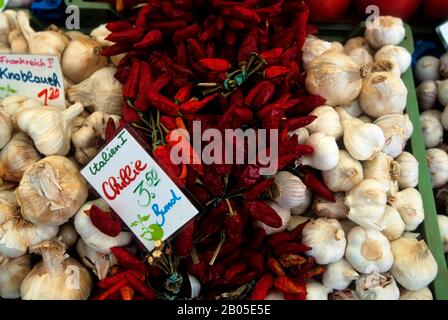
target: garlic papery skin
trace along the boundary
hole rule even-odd
[[[431,290],[427,287],[414,291],[404,289],[401,290],[400,299],[398,300],[433,300],[433,296]]]
[[[86,244],[82,239],[79,239],[76,245],[76,250],[80,257],[82,262],[90,269],[91,269],[96,276],[101,280],[107,277],[110,268],[118,263],[117,259],[112,253],[108,254],[102,254],[97,252]]]
[[[424,110],[428,110],[434,107],[435,104],[437,100],[437,85],[435,81],[431,80],[426,80],[428,81],[423,81],[416,89],[417,96],[419,104],[420,109]]]
[[[411,64],[412,57],[410,53],[404,48],[400,46],[390,45],[386,45],[376,52],[375,57],[375,61],[384,60],[388,60],[398,65],[400,70],[400,73],[404,73],[408,69]]]
[[[385,140],[383,132],[380,127],[374,124],[365,123],[351,116],[341,108],[336,108],[336,109],[340,116],[342,125],[344,129],[343,143],[346,149],[353,158],[361,161],[370,159],[385,146]]]
[[[305,83],[307,91],[313,94],[321,96],[326,100],[325,104],[332,106],[350,103],[352,101],[357,98],[361,90],[362,82],[358,63],[351,58],[343,54],[339,53],[330,52],[322,55],[314,59],[309,65]]]
[[[76,84],[90,77],[93,73],[102,68],[107,67],[108,63],[106,57],[100,55],[102,49],[100,44],[94,40],[86,37],[70,41],[63,53],[61,65],[64,75]]]
[[[346,259],[342,258],[341,260],[328,264],[322,276],[322,281],[325,286],[332,289],[339,290],[343,290],[347,288],[351,283],[359,277],[359,273],[355,271],[350,264]]]
[[[89,297],[92,287],[92,279],[88,270],[80,263],[65,253],[65,248],[63,243],[56,240],[46,241],[39,245],[32,248],[34,252],[39,252],[42,256],[42,261],[38,263],[24,279],[21,286],[21,296],[23,300],[85,300]]]
[[[386,274],[382,275],[378,273],[374,273],[366,275],[361,275],[357,281],[356,279],[356,292],[361,300],[399,300],[400,292],[396,282],[394,278],[390,274]]]
[[[385,114],[402,113],[406,106],[408,92],[406,87],[400,77],[390,72],[377,72],[369,74],[363,82],[362,89],[359,96],[360,105],[366,114],[374,118],[377,118]]]
[[[394,262],[391,271],[392,274],[398,283],[405,288],[409,290],[419,290],[429,285],[435,278],[438,272],[438,265],[431,252],[424,240],[420,240],[409,238],[401,238],[391,243],[391,249],[394,256]]]
[[[274,176],[275,180],[270,187],[269,192],[270,198],[274,201],[280,206],[286,208],[292,208],[299,205],[304,201],[305,197],[306,186],[302,182],[299,177],[287,171],[280,171]]]
[[[4,299],[15,299],[20,297],[20,287],[23,280],[30,271],[31,269],[31,259],[30,255],[26,254],[20,257],[10,259],[2,256],[0,256],[0,297]]]
[[[363,67],[368,65],[373,62],[373,58],[369,51],[364,48],[360,47],[352,49],[348,55],[350,57],[355,61],[357,62],[360,67]]]
[[[352,37],[354,38],[350,38],[344,45],[344,51],[346,54],[350,54],[350,53],[353,49],[358,48],[360,47],[365,49],[370,53],[372,50],[366,39],[363,37]]]
[[[67,91],[67,99],[73,103],[78,101],[84,106],[89,107],[95,111],[101,111],[107,113],[120,115],[122,111],[123,100],[122,95],[122,85],[114,76],[117,69],[110,67],[106,67],[94,72],[90,77],[79,83],[71,87]]]
[[[407,114],[390,114],[379,117],[374,123],[382,129],[385,139],[385,145],[382,150],[385,153],[393,158],[395,158],[400,155],[403,151],[408,140],[412,136],[413,130],[413,126]]]
[[[305,216],[297,215],[291,215],[291,217],[287,225],[286,230],[291,231],[299,225],[307,222],[312,219],[310,218]]]
[[[364,78],[371,73],[389,72],[394,74],[398,77],[402,76],[401,75],[400,70],[398,65],[391,61],[387,60],[377,60],[379,61],[375,61],[369,65],[362,69],[362,74]]]
[[[379,230],[381,230],[381,226],[378,224],[384,212],[387,201],[387,188],[380,182],[374,179],[365,179],[348,193],[344,204],[350,209],[346,217],[362,226]]]
[[[394,160],[399,164],[400,170],[400,174],[397,179],[398,183],[400,189],[404,189],[410,187],[416,187],[418,183],[419,175],[419,163],[411,153],[404,151],[399,157]]]
[[[20,29],[15,29],[9,33],[8,39],[11,49],[11,53],[16,54],[25,54],[29,53],[28,44]]]
[[[57,235],[57,238],[63,242],[65,244],[66,248],[69,248],[76,244],[79,238],[79,236],[72,222],[68,222],[60,226],[59,231]]]
[[[305,191],[304,197],[299,205],[295,206],[296,207],[291,208],[291,214],[294,215],[300,215],[304,213],[306,213],[305,212],[311,204],[312,198],[312,192],[307,188]]]
[[[448,104],[444,109],[442,114],[441,117],[441,121],[442,125],[445,130],[448,130]]]
[[[303,128],[299,128],[293,131],[288,132],[288,136],[297,135],[297,138],[298,144],[305,144],[309,137],[309,132],[304,126]]]
[[[58,108],[46,106],[32,109],[23,109],[15,114],[14,119],[20,129],[28,134],[33,141],[38,151],[47,156],[54,155],[66,155],[70,149],[70,138],[71,128],[75,119],[84,109],[80,103],[77,103],[62,111]]]
[[[0,109],[0,149],[1,149],[8,143],[12,136],[13,129],[13,125],[11,120],[9,116]]]
[[[359,103],[358,99],[356,99],[351,102],[347,104],[341,105],[338,106],[341,107],[347,112],[347,113],[353,117],[357,118],[362,115],[363,111],[360,106]]]
[[[9,181],[19,183],[26,169],[41,159],[30,138],[23,132],[15,133],[9,142],[0,152],[0,178]]]
[[[342,220],[347,218],[348,208],[345,204],[345,193],[335,193],[335,202],[330,202],[320,197],[316,197],[313,202],[312,209],[316,216],[323,218],[329,218],[333,219]]]
[[[260,221],[255,221],[255,226],[264,230],[266,235],[271,235],[285,230],[291,218],[291,211],[289,208],[285,208],[280,206],[274,202],[270,201],[265,202],[279,215],[282,221],[282,225],[278,228],[274,228],[265,224]]]
[[[339,161],[339,150],[338,146],[334,137],[321,132],[317,132],[310,135],[310,136],[305,144],[312,146],[314,150],[312,154],[304,155],[301,160],[302,165],[308,165],[316,169],[321,170],[330,170],[336,167]]]
[[[86,201],[88,194],[88,186],[78,170],[69,159],[59,156],[51,156],[43,159],[31,166],[25,173],[19,186],[16,191],[17,199],[21,207],[22,213],[25,219],[37,224],[42,224],[58,226],[68,221]]]
[[[94,112],[84,120],[81,126],[72,136],[72,141],[75,148],[75,160],[82,165],[86,165],[98,152],[105,138],[105,130],[109,119],[113,120],[116,127],[118,127],[120,118],[119,116],[106,114],[103,112]]]
[[[407,188],[389,197],[389,204],[393,206],[398,211],[406,226],[405,231],[414,231],[420,224],[424,219],[424,214],[423,203],[422,198],[419,192],[414,188]]]
[[[439,228],[444,248],[444,253],[448,252],[448,217],[444,215],[439,215],[437,216],[438,220]]]
[[[439,81],[436,82],[438,87],[437,92],[439,103],[443,106],[447,106],[448,104],[448,78],[447,80]]]
[[[95,40],[104,48],[104,47],[108,47],[114,44],[114,43],[105,39],[111,32],[106,28],[106,24],[102,24],[97,27],[93,29],[90,33],[91,38]]]
[[[61,59],[62,54],[68,43],[69,39],[62,33],[57,31],[49,30],[37,32],[32,29],[30,25],[30,21],[28,16],[22,11],[20,11],[17,16],[18,22],[22,33],[28,42],[29,54],[48,55],[54,55]]]
[[[13,217],[14,215],[18,210],[18,203],[14,191],[6,190],[2,190],[4,191],[0,191],[0,225]]]
[[[434,81],[439,79],[439,71],[440,61],[436,57],[430,56],[422,56],[417,62],[415,66],[415,75],[417,80],[421,82],[423,81],[430,80]]]
[[[398,184],[396,180],[400,175],[400,167],[396,161],[395,161],[389,156],[382,152],[378,152],[373,159],[365,161],[362,163],[364,174],[364,179],[374,179],[379,182],[383,184],[383,185],[387,191],[393,194],[398,191]]]
[[[36,225],[27,221],[17,212],[14,217],[3,223],[0,227],[0,255],[13,258],[18,257],[26,253],[30,245],[35,245],[52,238],[58,233],[58,226]]]
[[[93,224],[89,216],[89,211],[93,203],[101,209],[107,211],[111,209],[109,207],[102,198],[97,200],[85,203],[78,211],[75,216],[74,223],[76,230],[85,243],[94,250],[102,254],[107,254],[111,253],[110,248],[116,246],[123,246],[128,245],[132,240],[131,232],[121,232],[114,238],[103,233],[97,228]]]
[[[302,60],[304,68],[307,69],[310,63],[316,58],[320,56],[329,50],[335,50],[338,52],[342,52],[343,50],[342,46],[338,43],[334,42],[330,42],[323,40],[317,38],[313,36],[308,36],[305,41],[302,50]]]
[[[328,294],[332,292],[333,290],[327,287],[321,283],[313,279],[308,279],[310,280],[306,280],[306,300],[328,300]]]
[[[344,150],[339,150],[339,161],[335,168],[322,172],[322,176],[326,186],[333,192],[346,192],[350,191],[353,187],[360,183],[364,178],[363,169],[361,163],[357,160],[350,156],[348,152]]]
[[[426,158],[431,176],[432,184],[433,188],[439,188],[443,186],[448,183],[448,154],[444,150],[437,148],[431,148],[426,150]]]
[[[365,38],[371,47],[378,49],[386,45],[397,45],[401,43],[405,37],[405,30],[403,22],[400,18],[389,16],[380,16],[377,20],[366,27],[364,35]]]
[[[317,218],[319,219],[312,220],[305,225],[302,234],[302,243],[307,246],[313,248],[305,253],[314,258],[318,264],[322,264],[323,265],[340,260],[344,256],[344,252],[346,244],[346,240],[344,232],[338,220],[326,218]]]
[[[1,102],[1,106],[3,106],[3,110],[6,114],[12,118],[13,122],[15,122],[14,121],[13,117],[16,112],[22,109],[29,108],[41,107],[40,103],[34,100],[26,98],[22,96],[14,95],[4,98]]]
[[[401,237],[405,230],[406,225],[405,224],[399,213],[396,209],[391,206],[387,205],[383,217],[379,220],[379,225],[381,225],[383,229],[380,231],[388,238],[389,242],[395,240]]]
[[[420,122],[423,132],[424,142],[426,148],[432,148],[437,146],[443,141],[443,137],[444,129],[439,118],[433,114],[435,113],[428,113],[429,110],[421,113],[420,116]]]
[[[355,226],[349,233],[347,237],[347,245],[345,253],[345,257],[350,264],[360,273],[385,272],[389,271],[393,263],[393,257],[388,239],[379,231],[372,229]]]
[[[355,291],[350,289],[346,289],[346,290],[335,291],[330,294],[329,296],[329,300],[360,300]]]
[[[79,31],[72,30],[74,31],[69,31],[65,32],[65,34],[70,40],[71,41],[77,40],[82,38],[86,38],[89,39],[89,36]]]
[[[323,105],[325,106],[320,106],[314,109],[310,114],[318,117],[310,124],[306,127],[311,134],[318,132],[321,132],[334,137],[336,140],[342,136],[343,130],[338,113],[332,107]]]

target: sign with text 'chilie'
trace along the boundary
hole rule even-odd
[[[65,109],[65,95],[63,83],[63,76],[59,60],[57,56],[17,54],[0,54],[0,100],[11,95],[20,95],[37,101],[44,105],[57,107]]]
[[[149,251],[154,250],[154,240],[166,240],[197,214],[198,210],[138,142],[125,127],[81,172],[81,173],[100,195],[121,218],[140,241]]]

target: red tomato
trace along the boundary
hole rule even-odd
[[[448,0],[425,0],[424,3],[424,13],[427,18],[436,20],[448,18]]]
[[[351,0],[305,0],[305,3],[309,6],[311,19],[317,21],[333,21],[339,19],[347,10],[350,4]]]
[[[365,8],[370,5],[375,5],[379,7],[381,15],[389,15],[399,17],[403,19],[408,19],[412,17],[418,8],[422,0],[398,0],[400,1],[392,0],[355,0],[356,6],[360,15],[364,17],[366,16]],[[426,2],[427,0],[423,1]]]

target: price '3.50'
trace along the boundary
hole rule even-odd
[[[147,188],[149,188],[157,186],[160,182],[160,178],[158,178],[158,175],[156,170],[154,169],[150,169],[145,175],[145,177],[137,186],[133,192],[134,193],[138,193],[138,195],[142,198],[144,202],[143,203],[139,200],[138,199],[138,204],[142,207],[148,207],[151,203],[152,200],[155,199],[155,193],[148,190]]]

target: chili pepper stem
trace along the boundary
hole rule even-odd
[[[223,230],[221,233],[221,238],[219,243],[214,253],[212,258],[209,263],[209,264],[211,267],[214,263],[217,257],[218,256],[222,246],[225,241],[225,233]]]
[[[196,265],[200,263],[200,260],[198,256],[197,251],[195,246],[193,246],[191,251],[190,254],[191,257],[194,264]]]
[[[227,197],[225,200],[225,201],[229,210],[230,214],[230,216],[235,216],[236,214],[236,213],[233,209]]]

